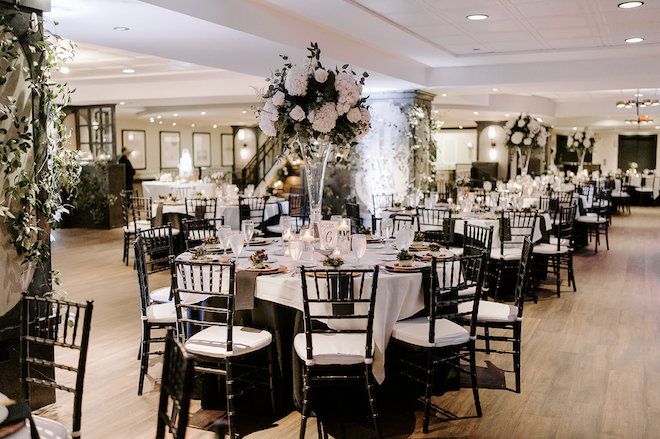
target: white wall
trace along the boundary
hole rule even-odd
[[[476,129],[466,129],[462,130],[440,130],[435,136],[437,147],[437,170],[455,169],[457,164],[469,164],[476,160],[477,154],[477,133]]]

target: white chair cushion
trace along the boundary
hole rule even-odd
[[[294,347],[297,354],[308,366],[315,365],[346,365],[372,363],[372,359],[367,359],[365,350],[366,340],[366,334],[312,334],[313,360],[307,360],[307,347],[305,333],[300,333],[295,336],[294,341]],[[372,353],[374,348],[372,342]]]
[[[63,425],[58,422],[38,416],[34,415],[32,417],[35,423],[40,439],[68,439],[68,431]]]
[[[556,247],[558,238],[556,237],[550,237],[549,239],[549,243],[554,245],[556,249]],[[562,238],[560,244],[562,246],[569,246],[569,240],[564,238]]]
[[[576,218],[576,221],[583,223],[596,224],[602,224],[607,222],[608,221],[606,218],[593,215],[594,216],[587,214],[589,215],[580,216]]]
[[[148,221],[144,220],[139,220],[135,222],[131,222],[127,225],[129,226],[124,226],[124,232],[128,232],[133,233],[137,230],[142,230],[152,228],[152,224]]]
[[[269,345],[272,340],[272,336],[270,332],[263,330],[248,327],[238,326],[233,326],[233,342],[232,351],[227,351],[227,326],[212,326],[201,331],[189,338],[185,345],[186,350],[194,354],[210,357],[219,358],[242,355],[257,351]]]
[[[438,319],[435,323],[435,336],[434,343],[429,343],[429,329],[430,325],[428,317],[424,316],[422,317],[400,321],[395,324],[391,337],[401,341],[418,346],[427,347],[444,347],[464,344],[469,341],[470,337],[469,333],[466,329],[459,325],[446,319]]]
[[[267,231],[271,232],[272,233],[281,234],[281,228],[279,224],[273,224],[275,225],[270,225],[266,227]]]
[[[557,244],[548,244],[544,243],[542,244],[538,244],[534,246],[533,250],[533,254],[541,254],[546,255],[561,254],[568,253],[569,249],[565,246],[560,246],[559,251],[557,249]]]
[[[147,320],[151,323],[176,323],[176,316],[175,305],[172,301],[168,303],[153,304],[147,307],[146,314],[147,312]]]
[[[495,259],[503,259],[506,261],[511,261],[520,260],[522,253],[522,249],[518,248],[505,248],[503,258],[500,248],[495,248],[491,250],[490,258]]]
[[[171,302],[170,298],[171,292],[171,286],[163,287],[157,289],[150,292],[149,296],[152,301],[162,303]]]
[[[513,322],[517,320],[518,310],[516,306],[502,303],[479,300],[478,321],[483,322]],[[461,313],[470,312],[473,306],[473,302],[466,302],[458,304],[458,312]],[[471,315],[464,315],[463,318],[467,320],[471,319]]]
[[[476,285],[475,285],[458,291],[459,296],[465,296],[472,295],[476,294]]]
[[[463,255],[463,248],[461,247],[450,247],[449,250],[457,256],[459,256]]]

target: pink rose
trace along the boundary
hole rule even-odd
[[[298,105],[296,105],[290,113],[291,118],[297,121],[302,121],[306,116],[304,110]]]
[[[272,101],[274,105],[279,107],[280,106],[284,103],[285,99],[285,94],[281,91],[277,91],[279,92],[276,92],[272,99]]]
[[[315,78],[317,82],[322,83],[323,83],[327,80],[328,76],[328,72],[325,70],[320,68],[315,70],[314,75]]]

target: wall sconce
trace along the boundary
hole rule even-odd
[[[489,152],[489,158],[492,162],[493,161],[497,159],[497,152],[495,148],[496,144],[495,140],[496,134],[495,126],[491,125],[490,127],[489,125],[488,133],[487,133],[491,143],[491,148]]]
[[[237,132],[237,139],[240,141],[244,141],[245,139],[245,133],[244,129],[239,129]]]
[[[243,160],[245,160],[248,158],[249,154],[249,152],[247,148],[247,144],[243,144],[243,145],[240,151],[240,155]],[[241,129],[239,132],[242,131]]]

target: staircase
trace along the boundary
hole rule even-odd
[[[249,184],[253,184],[256,188],[275,170],[273,169],[278,163],[275,161],[282,151],[282,141],[276,138],[269,138],[264,144],[258,147],[255,155],[242,170],[241,181],[237,183],[243,188]]]

